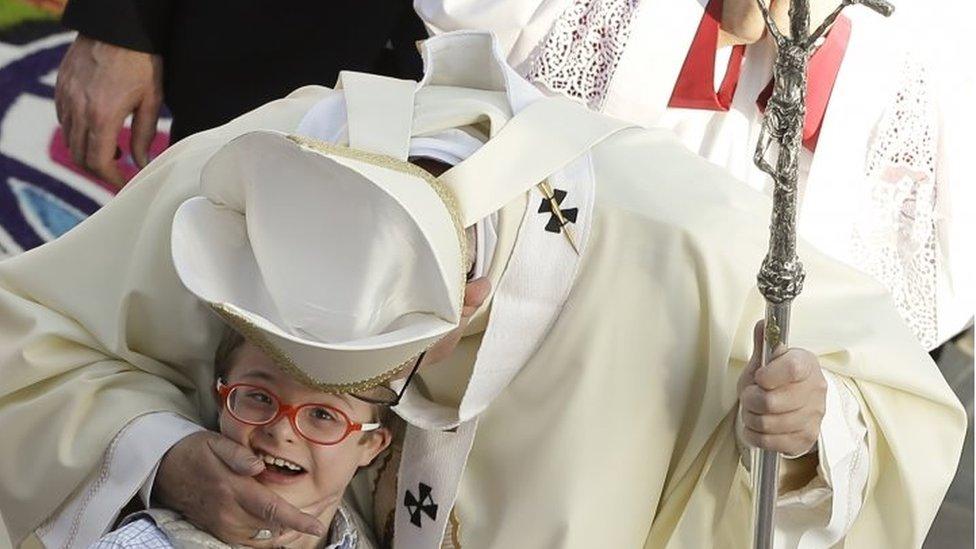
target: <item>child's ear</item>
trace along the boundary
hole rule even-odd
[[[376,457],[389,446],[392,441],[392,433],[390,429],[386,427],[382,427],[368,433],[363,433],[364,437],[361,441],[361,457],[358,463],[360,467],[368,466]]]
[[[222,411],[223,405],[223,399],[220,393],[220,386],[226,386],[226,381],[223,375],[217,375],[215,378],[215,383],[211,387],[211,392],[218,409],[218,412]]]

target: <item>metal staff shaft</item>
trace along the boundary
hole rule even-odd
[[[808,62],[816,47],[817,41],[826,34],[832,24],[846,6],[861,3],[886,16],[892,14],[893,8],[886,0],[845,0],[811,33],[809,0],[791,0],[789,9],[790,25],[789,32],[783,32],[772,19],[764,0],[756,0],[770,35],[775,42],[777,52],[773,67],[774,87],[768,104],[754,157],[757,167],[772,177],[774,183],[769,248],[757,277],[759,290],[766,300],[765,326],[762,364],[767,366],[778,346],[787,344],[792,300],[801,293],[804,276],[802,265],[796,256],[796,216],[799,162],[805,113]],[[779,457],[775,451],[753,449],[752,462],[754,508],[753,519],[753,548],[758,549],[772,549],[776,502],[778,495]],[[776,152],[775,167],[766,159],[770,152]]]
[[[778,492],[779,464],[780,457],[777,452],[753,448],[752,455],[753,487],[754,492],[753,507],[753,547],[757,549],[772,549],[775,520],[775,509]],[[791,302],[777,304],[767,304],[765,318],[767,327],[775,327],[771,329],[779,334],[780,341],[772,345],[768,336],[764,339],[762,363],[767,364],[770,360],[777,344],[787,345]]]

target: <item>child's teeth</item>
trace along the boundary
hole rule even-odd
[[[288,461],[281,458],[271,456],[266,454],[262,454],[261,457],[265,463],[270,464],[289,469],[295,471],[302,471],[303,469],[298,465]]]

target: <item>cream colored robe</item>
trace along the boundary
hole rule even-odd
[[[514,380],[483,414],[461,485],[451,534],[465,547],[746,547],[748,532],[749,496],[732,433],[736,381],[749,352],[752,325],[763,311],[753,280],[765,248],[769,201],[731,181],[727,174],[689,153],[667,132],[627,131],[605,141],[592,151],[596,191],[592,230],[574,287],[549,334]],[[166,409],[196,420],[213,420],[211,359],[221,324],[180,285],[169,256],[169,229],[174,208],[197,191],[199,169],[215,150],[238,134],[260,127],[290,131],[313,102],[333,92],[324,88],[306,88],[217,129],[188,139],[163,154],[108,206],[59,240],[0,264],[0,426],[6,442],[0,449],[0,509],[12,535],[19,540],[49,516],[95,469],[115,434],[134,416]],[[965,414],[933,364],[898,317],[881,288],[855,272],[801,246],[810,282],[794,308],[793,344],[814,351],[861,396],[870,435],[872,473],[863,509],[847,541],[850,547],[907,547],[919,545],[953,476],[965,427]],[[465,89],[442,90],[462,105]]]
[[[752,324],[762,316],[762,302],[755,288],[755,268],[765,251],[767,201],[761,196],[722,186],[722,171],[686,163],[680,173],[666,168],[687,153],[664,133],[645,133],[613,139],[592,151],[598,184],[594,226],[573,292],[541,349],[482,417],[456,507],[460,547],[749,547],[750,492],[732,432],[738,375],[749,355]],[[930,360],[895,313],[886,292],[862,276],[804,246],[799,250],[808,271],[808,283],[794,310],[791,344],[818,353],[823,366],[844,377],[860,396],[869,429],[872,471],[864,506],[847,539],[847,547],[919,547],[955,470],[965,417]]]

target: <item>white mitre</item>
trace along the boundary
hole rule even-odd
[[[465,278],[466,243],[457,208],[447,188],[422,169],[398,159],[270,131],[258,131],[241,136],[223,147],[206,165],[201,176],[201,195],[185,201],[174,217],[171,249],[176,270],[186,287],[215,310],[227,322],[301,380],[325,390],[348,392],[368,389],[390,379],[459,323]]]

